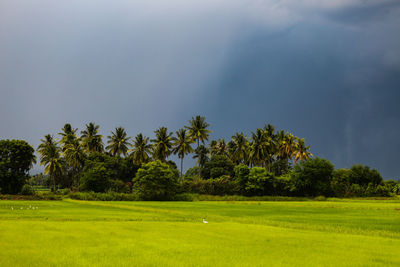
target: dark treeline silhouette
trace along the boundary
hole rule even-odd
[[[256,195],[314,196],[322,195],[343,197],[354,196],[388,196],[399,192],[400,187],[397,182],[391,181],[385,182],[377,171],[366,166],[356,165],[349,169],[334,170],[333,166],[329,161],[313,157],[304,139],[282,130],[278,131],[270,124],[257,129],[248,136],[240,132],[233,135],[230,140],[221,139],[209,141],[211,132],[204,116],[196,116],[191,119],[188,124],[174,133],[166,127],[161,127],[155,130],[153,139],[140,133],[133,138],[129,136],[123,127],[118,127],[105,139],[99,132],[100,126],[90,121],[80,133],[68,123],[63,126],[57,138],[50,134],[44,137],[37,149],[40,156],[40,164],[45,167],[44,175],[32,177],[29,184],[43,185],[47,183],[53,191],[62,188],[68,188],[72,191],[88,191],[103,192],[112,191],[139,194],[142,199],[169,199],[174,195],[182,192],[221,195],[227,194]],[[2,193],[18,193],[24,182],[19,182],[15,189],[10,190],[11,177],[6,178],[4,166],[0,178],[2,185]],[[183,164],[184,158],[191,155],[196,161],[196,165],[183,173]],[[168,159],[173,153],[179,157],[179,171],[175,162]]]

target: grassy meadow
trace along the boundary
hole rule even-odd
[[[308,266],[322,265],[327,266],[400,266],[400,200],[353,200],[254,202],[224,202],[220,201],[182,202],[110,202],[82,201],[66,199],[62,201],[0,201],[0,266],[218,266],[291,266],[295,265]],[[209,224],[201,222],[204,217]]]

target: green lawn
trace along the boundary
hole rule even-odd
[[[400,201],[368,200],[351,201],[259,202],[104,202],[65,200],[63,201],[0,201],[0,266],[205,266],[269,266],[273,265],[330,266],[346,265],[351,266],[400,265]],[[202,218],[207,218],[208,224],[202,223]]]

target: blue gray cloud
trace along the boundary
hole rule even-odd
[[[400,112],[396,104],[400,97],[400,2],[390,0],[275,0],[151,1],[49,1],[7,1],[0,2],[0,138],[22,138],[37,146],[41,137],[48,133],[57,133],[66,121],[82,129],[87,122],[94,121],[101,125],[102,134],[107,135],[115,126],[124,125],[132,137],[140,131],[150,136],[155,128],[166,124],[172,131],[182,127],[194,114],[204,114],[210,122],[214,131],[213,138],[229,137],[236,131],[250,132],[268,122],[306,138],[315,154],[330,159],[339,167],[348,167],[355,163],[365,163],[380,170],[386,178],[398,178],[400,172],[396,155],[400,148]]]

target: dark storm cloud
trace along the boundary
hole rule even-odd
[[[398,178],[400,172],[396,156],[400,148],[400,114],[397,103],[400,98],[400,38],[398,32],[400,24],[400,11],[398,1],[327,0],[239,1],[216,0],[212,1],[115,1],[111,4],[107,1],[43,1],[27,2],[10,0],[0,2],[0,137],[5,138],[24,138],[36,146],[43,135],[50,132],[56,134],[66,121],[82,129],[85,122],[94,121],[100,125],[105,136],[115,127],[121,125],[126,127],[131,136],[141,131],[150,136],[155,128],[165,125],[176,131],[195,114],[204,114],[211,123],[215,138],[224,137],[228,138],[236,131],[248,132],[269,122],[307,139],[314,154],[329,158],[339,167],[348,167],[357,161],[377,168],[388,178]]]

